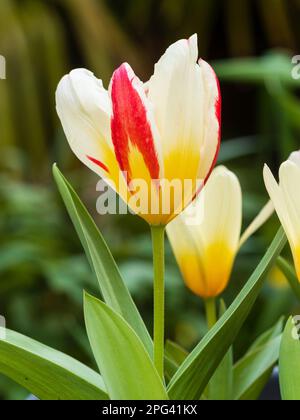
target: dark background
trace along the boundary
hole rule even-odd
[[[97,284],[88,266],[80,245],[55,188],[51,174],[52,163],[56,162],[74,186],[94,216],[110,246],[137,304],[151,329],[152,302],[151,246],[148,229],[144,222],[132,216],[96,216],[95,209],[97,178],[79,163],[69,149],[55,112],[54,94],[58,82],[63,75],[75,67],[88,67],[107,85],[114,68],[127,60],[144,81],[152,74],[154,64],[170,43],[198,32],[200,55],[213,64],[220,79],[223,98],[223,142],[219,161],[237,173],[242,184],[244,199],[244,227],[248,224],[268,199],[262,180],[262,168],[265,161],[276,171],[280,162],[300,146],[300,106],[299,93],[300,81],[291,78],[291,57],[300,53],[300,0],[8,0],[0,0],[0,54],[6,57],[8,78],[0,82],[0,314],[5,316],[9,327],[68,353],[93,366],[93,362],[85,334],[82,313],[82,288],[98,295]],[[189,349],[206,333],[201,301],[185,289],[170,250],[167,245],[167,335]],[[279,272],[275,268],[235,347],[236,356],[240,355],[255,336],[274,323],[281,314],[289,313],[296,305],[291,292]],[[228,304],[248,278],[275,232],[278,222],[275,216],[243,248],[238,257],[230,286],[224,295]],[[0,398],[24,398],[27,392],[0,376]]]

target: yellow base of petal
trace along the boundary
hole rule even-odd
[[[230,276],[234,259],[234,252],[224,242],[216,242],[207,247],[202,256],[196,255],[197,254],[192,255],[187,253],[182,255],[180,259],[180,265],[186,285],[196,294],[203,298],[210,298],[215,297],[222,293],[227,286]]]
[[[142,155],[135,147],[131,147],[129,155],[130,167],[133,170],[131,175],[133,190],[127,201],[130,208],[138,215],[144,219],[152,226],[162,225],[166,225],[186,208],[191,202],[198,190],[200,182],[197,178],[200,158],[199,152],[190,149],[186,151],[186,158],[182,156],[183,150],[174,151],[167,156],[164,161],[164,170],[163,179],[152,180]]]
[[[296,271],[296,273],[300,284],[300,246],[299,246],[293,250],[294,263]]]

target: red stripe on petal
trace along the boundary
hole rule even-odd
[[[210,67],[215,78],[216,83],[218,92],[215,103],[215,111],[216,117],[218,121],[219,126],[218,133],[218,141],[214,158],[211,167],[207,176],[204,182],[205,185],[207,182],[217,162],[221,144],[221,135],[222,105],[222,100],[220,84],[219,80],[213,68],[210,65]]]
[[[114,145],[116,157],[118,161],[121,171],[128,173],[128,181],[130,181],[132,173],[129,160],[130,144],[138,149],[142,156],[152,179],[159,179],[159,164],[157,156],[151,127],[147,117],[147,110],[138,92],[133,85],[135,76],[127,64],[123,64],[120,68],[116,70],[112,78],[111,93],[113,108],[113,114],[111,122],[112,141]]]
[[[98,166],[102,169],[106,171],[108,174],[109,172],[109,170],[107,166],[100,161],[92,157],[88,156],[87,157],[90,161]]]

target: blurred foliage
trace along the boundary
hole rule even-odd
[[[300,52],[300,0],[101,0],[0,0],[0,52],[7,60],[7,80],[0,82],[0,133],[1,143],[0,166],[0,313],[6,316],[8,326],[76,357],[87,363],[93,364],[84,333],[82,318],[82,288],[97,294],[96,284],[61,202],[54,189],[50,170],[53,160],[58,162],[91,210],[95,209],[96,179],[72,156],[55,113],[54,96],[57,83],[64,74],[73,68],[83,66],[91,69],[108,84],[113,69],[124,61],[129,61],[140,77],[147,81],[153,70],[153,64],[171,42],[195,32],[199,34],[200,55],[212,61],[221,80],[223,97],[223,144],[219,160],[238,173],[244,192],[244,226],[248,224],[267,199],[261,176],[262,165],[266,161],[276,170],[279,163],[300,146],[300,81],[291,77],[291,57]],[[93,213],[119,263],[128,285],[150,328],[152,312],[152,271],[149,232],[143,222],[131,216],[100,217]],[[184,287],[171,251],[167,245],[167,313],[166,326],[169,338],[190,349],[206,330],[201,302]],[[235,354],[240,356],[258,334],[275,323],[282,313],[288,313],[298,306],[290,290],[274,271],[270,276],[271,281],[265,288],[236,345]],[[224,297],[228,304],[247,279],[275,232],[276,216],[262,230],[244,246],[237,260],[231,284]],[[24,398],[27,392],[0,377],[0,398]]]

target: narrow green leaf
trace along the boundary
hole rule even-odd
[[[281,336],[277,336],[260,347],[258,347],[250,352],[235,365],[234,370],[234,400],[256,400],[260,395],[273,370],[274,366],[278,360]]]
[[[165,346],[164,367],[166,380],[169,382],[175,374],[181,364],[187,356],[188,352],[182,348],[177,344],[169,340],[167,340]]]
[[[168,398],[166,391],[154,367],[149,355],[146,351],[141,341],[134,331],[123,318],[104,303],[91,296],[86,294],[84,300],[84,307],[85,319],[89,340],[96,360],[107,388],[110,398],[114,400],[167,400]]]
[[[18,333],[0,327],[0,336],[5,338],[0,339],[0,373],[10,378],[22,386],[42,400],[107,400],[109,399],[102,379],[100,375],[76,360],[64,354]]]
[[[247,400],[257,400],[268,382],[273,372],[274,366],[278,359],[278,353],[275,362],[274,361],[272,349],[267,345],[282,334],[284,318],[281,318],[272,328],[265,332],[259,337],[255,341],[250,347],[246,355],[234,366],[234,399]]]
[[[296,87],[300,85],[300,81],[291,77],[291,58],[287,55],[276,53],[269,53],[261,58],[241,58],[217,61],[213,63],[215,69],[219,78],[224,81],[244,83],[265,84],[265,82],[276,78],[280,80],[286,86]]]
[[[271,328],[259,336],[249,348],[246,354],[246,355],[250,353],[258,348],[263,346],[269,342],[271,340],[277,337],[282,334],[284,323],[284,317],[281,317],[277,323]]]
[[[270,247],[254,272],[240,293],[226,312],[217,323],[197,346],[180,367],[171,381],[168,388],[171,399],[199,399],[215,370],[222,360],[230,347],[233,343],[239,331],[252,308],[263,285],[266,275],[276,260],[286,243],[286,237],[282,228],[280,228]]]
[[[164,364],[164,368],[165,378],[167,382],[168,383],[172,378],[175,374],[179,366],[177,363],[168,356],[165,353]]]
[[[170,360],[174,361],[178,367],[181,365],[188,355],[188,352],[180,346],[170,340],[167,340],[165,346],[165,350],[166,354]]]
[[[280,379],[280,385],[282,397],[283,400],[300,400],[300,336],[299,319],[293,318],[291,316],[286,326],[283,336],[280,351],[279,365]]]
[[[150,355],[152,355],[153,348],[151,338],[123,280],[116,264],[107,245],[92,218],[74,190],[65,178],[56,165],[53,165],[53,171],[54,177],[63,200],[83,246],[90,263],[97,277],[102,295],[106,303],[126,320],[137,333]]]
[[[284,258],[280,257],[279,257],[277,261],[277,264],[279,268],[285,276],[287,279],[295,295],[299,300],[300,302],[300,284],[294,269]]]
[[[208,391],[208,400],[217,400],[224,401],[232,399],[233,385],[233,350],[231,346],[223,359],[220,364],[217,368],[209,383],[207,391]],[[226,311],[226,307],[225,303],[222,299],[220,305],[220,317],[224,315]]]

